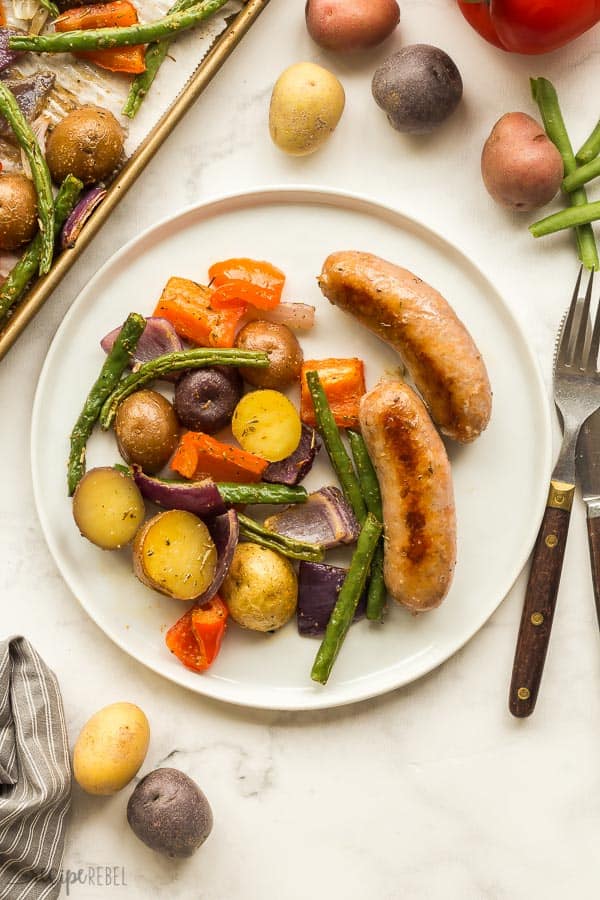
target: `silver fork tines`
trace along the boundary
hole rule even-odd
[[[580,270],[566,318],[559,332],[554,375],[554,399],[562,417],[564,428],[563,443],[553,477],[569,483],[575,483],[575,450],[578,432],[586,419],[600,407],[600,373],[598,369],[598,357],[600,345],[600,303],[597,307],[592,329],[589,324],[594,272],[590,273],[583,301],[579,297],[582,275]]]

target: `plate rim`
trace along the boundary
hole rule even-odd
[[[540,362],[516,313],[480,266],[457,242],[402,208],[363,193],[323,185],[274,183],[245,189],[210,194],[201,201],[183,206],[140,231],[109,256],[77,294],[52,337],[39,374],[33,402],[30,432],[30,461],[34,502],[43,535],[57,570],[80,606],[102,632],[124,653],[159,676],[195,694],[243,708],[277,711],[306,711],[335,708],[365,701],[404,687],[420,679],[452,658],[474,637],[497,610],[515,585],[527,562],[534,545],[546,501],[546,486],[551,474],[553,454],[553,437],[550,401],[543,376]],[[250,200],[259,206],[278,202],[299,203],[328,203],[339,208],[341,201],[380,217],[383,213],[391,217],[402,218],[452,251],[471,269],[497,299],[504,314],[520,338],[535,380],[534,388],[540,399],[539,410],[543,419],[543,463],[540,467],[538,495],[532,520],[536,524],[530,539],[515,563],[513,578],[493,607],[478,618],[465,637],[449,653],[444,651],[427,659],[409,675],[392,677],[395,669],[389,669],[388,678],[346,696],[329,695],[326,688],[310,694],[299,688],[281,688],[286,698],[278,701],[276,688],[269,699],[260,696],[254,699],[236,696],[225,679],[214,682],[199,678],[197,687],[178,676],[178,671],[165,672],[158,659],[156,663],[131,650],[119,636],[106,630],[76,591],[69,574],[64,571],[41,500],[42,489],[36,466],[38,421],[41,415],[41,396],[61,335],[77,312],[81,296],[104,278],[105,272],[131,250],[133,246],[146,240],[155,232],[193,213],[204,212],[206,220],[227,204],[246,203]],[[298,690],[297,703],[290,698]]]

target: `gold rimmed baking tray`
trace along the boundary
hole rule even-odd
[[[48,275],[36,281],[21,301],[0,333],[0,361],[37,313],[108,218],[113,210],[181,119],[194,103],[269,2],[269,0],[247,0],[241,10],[217,39],[183,89],[128,160],[110,185],[106,197],[85,225],[73,248],[62,251],[55,261]]]

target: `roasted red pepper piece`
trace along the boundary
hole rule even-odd
[[[227,625],[228,611],[223,601],[216,595],[212,600],[202,606],[192,607],[168,630],[165,639],[168,648],[186,667],[194,671],[202,672],[209,668],[218,654]]]
[[[201,606],[196,607],[192,609],[192,629],[202,653],[208,665],[212,664],[219,652],[227,625],[228,613],[228,608],[217,594],[211,600]]]
[[[55,30],[62,33],[77,30],[85,30],[112,27],[124,27],[136,24],[139,19],[135,7],[127,0],[114,0],[108,3],[82,6],[68,10],[54,21]],[[145,71],[145,48],[142,44],[132,46],[104,50],[84,51],[73,54],[94,63],[99,66],[110,71],[132,74],[138,74]]]
[[[209,276],[214,292],[211,304],[215,309],[224,309],[249,304],[260,309],[271,309],[279,304],[285,281],[285,274],[269,262],[243,258],[234,258],[214,263],[209,270]]]
[[[464,16],[479,33],[492,44],[510,52],[525,54],[538,54],[552,51],[572,41],[600,21],[600,0],[578,0],[577,4],[569,0],[475,0],[458,0],[458,4]]]

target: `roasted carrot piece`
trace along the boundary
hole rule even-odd
[[[243,314],[243,308],[238,308],[216,311],[211,308],[212,289],[183,278],[171,277],[167,283],[152,315],[166,318],[173,325],[179,336],[201,346],[233,347],[237,326]]]
[[[108,71],[130,74],[140,74],[146,70],[145,55],[145,48],[142,44],[132,46],[96,51],[83,51],[73,54],[77,57],[88,61]]]
[[[7,22],[6,13],[4,5],[0,0],[0,27],[2,27],[6,26]]]
[[[136,24],[139,19],[135,7],[127,0],[113,0],[113,2],[77,7],[66,11],[54,21],[55,30],[62,33],[77,30],[85,30],[109,27],[124,27]],[[94,51],[81,51],[73,55],[91,62],[107,70],[132,74],[137,74],[145,71],[145,48],[142,44],[134,46]]]
[[[312,400],[306,377],[308,371],[317,371],[337,425],[344,428],[356,428],[359,424],[359,403],[366,390],[363,361],[357,358],[343,359],[328,358],[330,359],[304,361],[301,373],[301,420],[308,425],[315,428],[316,422]]]
[[[172,469],[188,479],[194,479],[204,475],[212,476],[215,480],[241,482],[258,482],[268,465],[267,461],[248,452],[217,440],[205,434],[196,432],[187,432],[182,437],[170,465]]]

